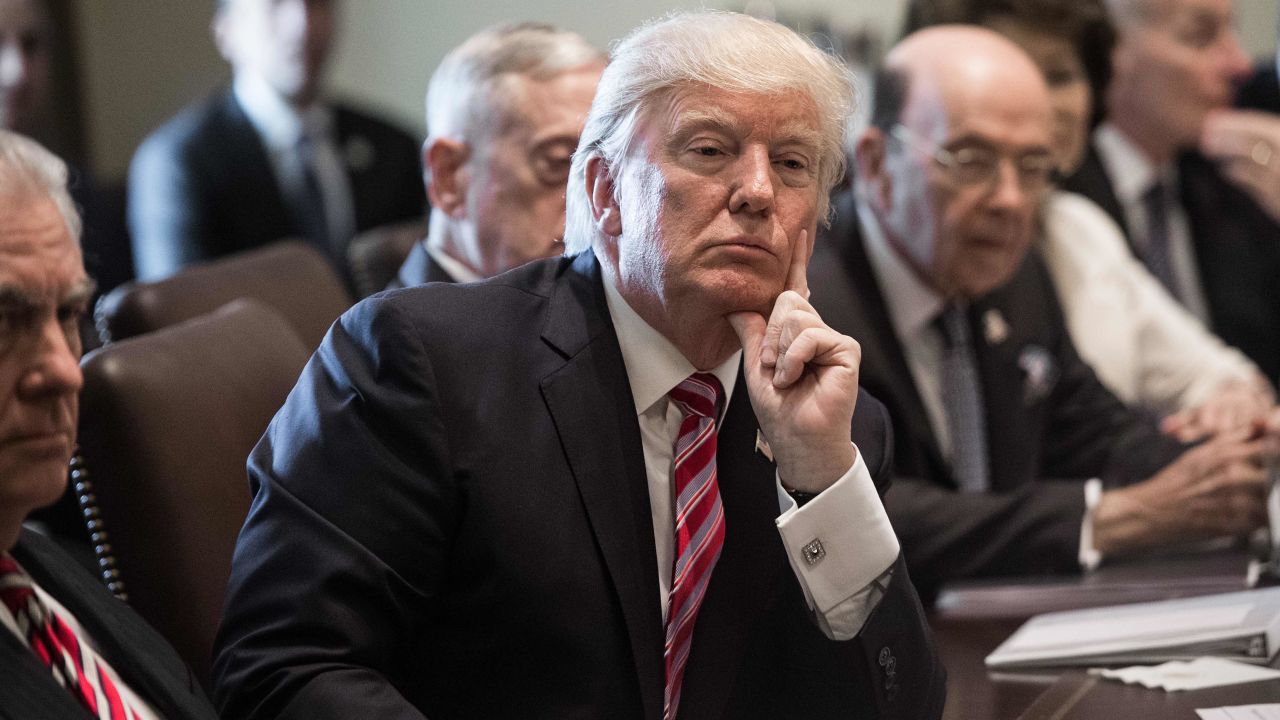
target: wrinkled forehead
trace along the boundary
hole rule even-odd
[[[24,194],[0,194],[0,285],[18,289],[33,297],[59,299],[86,279],[79,247],[54,201],[46,195]]]
[[[796,89],[762,93],[732,91],[701,85],[675,87],[668,91],[654,104],[644,123],[652,132],[667,140],[678,140],[702,131],[719,133],[732,137],[766,142],[771,145],[801,145],[812,148],[816,153],[822,146],[822,136],[815,101],[803,92]]]

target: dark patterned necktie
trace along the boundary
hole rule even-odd
[[[665,664],[664,720],[676,719],[681,696],[684,669],[690,652],[695,620],[723,545],[725,528],[724,514],[718,489],[716,467],[716,421],[723,391],[717,377],[707,373],[695,373],[669,393],[670,399],[680,408],[684,415],[674,448],[675,537],[676,541],[675,556],[665,632],[664,660]]]
[[[1162,284],[1175,299],[1181,299],[1172,263],[1170,244],[1168,214],[1168,201],[1165,184],[1157,180],[1144,194],[1142,200],[1147,223],[1146,242],[1140,253],[1142,261],[1148,269]]]
[[[968,492],[986,492],[989,488],[989,469],[984,406],[974,350],[972,345],[969,325],[964,309],[954,304],[947,306],[938,319],[938,325],[944,339],[944,349],[942,373],[942,400],[951,441],[951,464],[953,474],[961,490]]]
[[[132,720],[138,717],[136,711],[125,702],[105,669],[105,662],[83,651],[80,640],[64,620],[50,610],[35,592],[30,578],[8,553],[0,554],[0,600],[13,617],[24,641],[35,655],[50,671],[55,681],[66,689],[93,715],[103,720]]]

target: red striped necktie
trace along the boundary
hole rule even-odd
[[[664,699],[664,720],[676,719],[681,695],[684,669],[689,656],[696,617],[724,541],[725,519],[717,482],[716,463],[716,422],[723,393],[722,387],[716,376],[706,373],[696,373],[681,383],[668,394],[684,414],[674,449],[675,536],[676,548],[666,625],[664,654],[666,679]]]
[[[50,610],[34,591],[31,579],[8,553],[0,554],[0,600],[12,615],[26,643],[39,660],[50,670],[56,682],[67,689],[92,715],[103,720],[131,720],[138,715],[122,698],[114,683],[105,671],[106,663],[93,655],[82,651],[80,640],[64,620]]]

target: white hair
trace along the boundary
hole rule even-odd
[[[593,65],[604,65],[607,55],[575,33],[539,23],[502,24],[483,30],[469,38],[447,55],[432,75],[426,98],[426,122],[430,137],[447,137],[469,142],[475,140],[477,132],[501,120],[507,108],[502,105],[501,84],[510,76],[522,76],[538,81],[545,81],[567,72]]]
[[[53,201],[73,239],[78,242],[81,234],[81,219],[67,188],[69,172],[65,163],[34,140],[11,131],[0,129],[0,195],[27,197],[47,197]]]
[[[636,30],[616,46],[599,85],[574,158],[567,189],[566,253],[585,251],[600,234],[593,222],[586,187],[586,165],[592,158],[601,157],[615,181],[621,177],[621,165],[634,144],[643,114],[659,107],[672,92],[680,88],[700,85],[749,94],[777,94],[795,89],[813,101],[818,114],[821,143],[818,167],[819,215],[826,216],[829,192],[842,175],[845,161],[842,149],[849,116],[854,103],[852,74],[844,64],[792,30],[771,22],[731,12],[705,10],[673,13]]]

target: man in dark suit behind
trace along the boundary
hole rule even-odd
[[[1234,29],[1233,0],[1113,0],[1108,3],[1117,31],[1110,82],[1103,97],[1105,120],[1094,132],[1087,158],[1063,188],[1087,196],[1108,212],[1124,230],[1132,251],[1174,295],[1218,336],[1250,357],[1274,384],[1280,379],[1280,295],[1272,291],[1280,270],[1280,194],[1277,188],[1280,147],[1258,135],[1256,119],[1229,109],[1237,86],[1251,72]]]
[[[840,145],[852,99],[845,69],[791,30],[742,15],[706,12],[676,16],[640,29],[619,45],[601,83],[569,175],[566,258],[535,262],[485,282],[463,286],[439,283],[384,294],[360,304],[337,323],[249,461],[254,500],[237,548],[215,664],[216,691],[224,712],[232,717],[739,718],[931,718],[941,714],[944,677],[877,491],[887,481],[889,426],[881,405],[858,390],[858,345],[826,327],[805,300],[810,239],[842,164]],[[681,403],[681,389],[699,388],[703,411]]]
[[[235,71],[232,86],[189,108],[153,133],[140,147],[130,169],[129,216],[137,273],[143,280],[167,276],[185,265],[260,246],[287,237],[304,237],[323,251],[345,274],[347,245],[357,233],[383,225],[420,219],[425,208],[417,143],[407,134],[378,119],[322,98],[321,75],[331,50],[337,0],[220,0],[213,26],[218,47]]]
[[[56,501],[64,491],[77,421],[80,377],[78,321],[85,313],[94,286],[84,271],[77,239],[81,225],[67,191],[66,165],[31,140],[0,130],[0,676],[0,716],[29,719],[121,717],[127,706],[140,717],[211,718],[216,717],[191,673],[162,638],[46,537],[24,530],[21,523],[34,510]],[[111,707],[111,715],[95,711],[103,703]]]
[[[426,101],[429,135],[423,150],[424,178],[433,209],[426,237],[416,243],[389,289],[412,286],[435,281],[473,281],[493,276],[533,260],[560,254],[564,235],[565,189],[570,163],[607,57],[576,34],[534,22],[484,29],[450,52],[432,75]]]
[[[1255,465],[1269,445],[1238,437],[1216,440],[1174,459],[1181,449],[1131,413],[1103,387],[1074,351],[1047,274],[1036,256],[1027,254],[1038,196],[1046,189],[1051,169],[1048,95],[1039,71],[1016,45],[989,30],[954,26],[925,30],[910,36],[888,55],[871,126],[858,143],[857,192],[836,199],[837,220],[821,241],[812,265],[813,304],[832,327],[858,337],[864,350],[862,379],[868,390],[885,399],[894,422],[898,481],[885,502],[918,586],[931,593],[948,580],[973,576],[1065,571],[1135,549],[1206,536],[1247,533],[1261,522],[1265,474]]]

